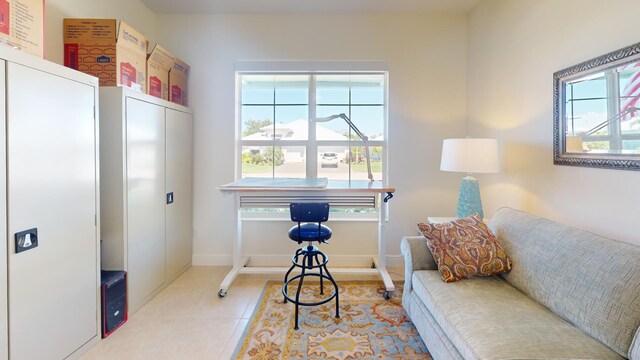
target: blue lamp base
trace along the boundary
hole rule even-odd
[[[484,217],[478,181],[473,176],[466,176],[461,180],[459,197],[457,209],[457,218],[463,218],[469,216],[477,212],[481,219]]]

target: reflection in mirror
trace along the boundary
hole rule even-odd
[[[599,57],[554,73],[554,164],[599,167],[640,170],[640,43]]]
[[[637,106],[640,98],[640,60],[609,69],[570,80],[565,83],[565,98],[566,152],[612,153],[640,154],[640,110]]]

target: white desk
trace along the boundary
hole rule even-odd
[[[383,222],[386,217],[386,207],[381,205],[394,196],[395,188],[384,186],[380,181],[356,180],[349,181],[318,179],[270,179],[247,178],[218,187],[221,191],[234,193],[235,199],[235,213],[237,228],[234,238],[233,257],[233,267],[220,285],[219,297],[225,296],[230,286],[239,274],[284,274],[288,270],[288,266],[278,267],[251,267],[247,266],[250,257],[242,255],[242,225],[241,212],[243,207],[259,207],[263,204],[268,204],[268,207],[289,207],[289,203],[297,201],[325,201],[335,206],[375,207],[378,211],[378,255],[372,258],[372,268],[332,268],[331,273],[356,274],[369,274],[380,275],[385,285],[385,299],[389,299],[395,287],[386,268],[386,249],[382,233]]]

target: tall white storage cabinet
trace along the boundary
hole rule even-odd
[[[166,108],[166,156],[165,177],[167,193],[172,194],[172,204],[166,207],[166,270],[167,278],[171,281],[184,271],[186,265],[191,264],[192,256],[192,131],[192,114],[168,108]]]
[[[100,288],[98,226],[99,204],[97,122],[96,112],[98,93],[98,79],[10,49],[0,48],[0,133],[0,225],[7,245],[0,248],[0,322],[1,358],[16,360],[74,358],[97,342],[100,336],[99,320]]]
[[[122,87],[100,88],[101,118],[101,181],[103,185],[101,195],[101,214],[102,265],[105,270],[125,270],[128,274],[128,307],[130,315],[135,312],[191,265],[192,243],[191,201],[192,165],[192,113],[188,108]]]

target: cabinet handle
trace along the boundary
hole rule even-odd
[[[172,204],[174,201],[174,193],[172,192],[166,194],[166,204]]]
[[[18,253],[32,249],[38,247],[38,239],[37,228],[34,228],[15,233],[15,252]]]

